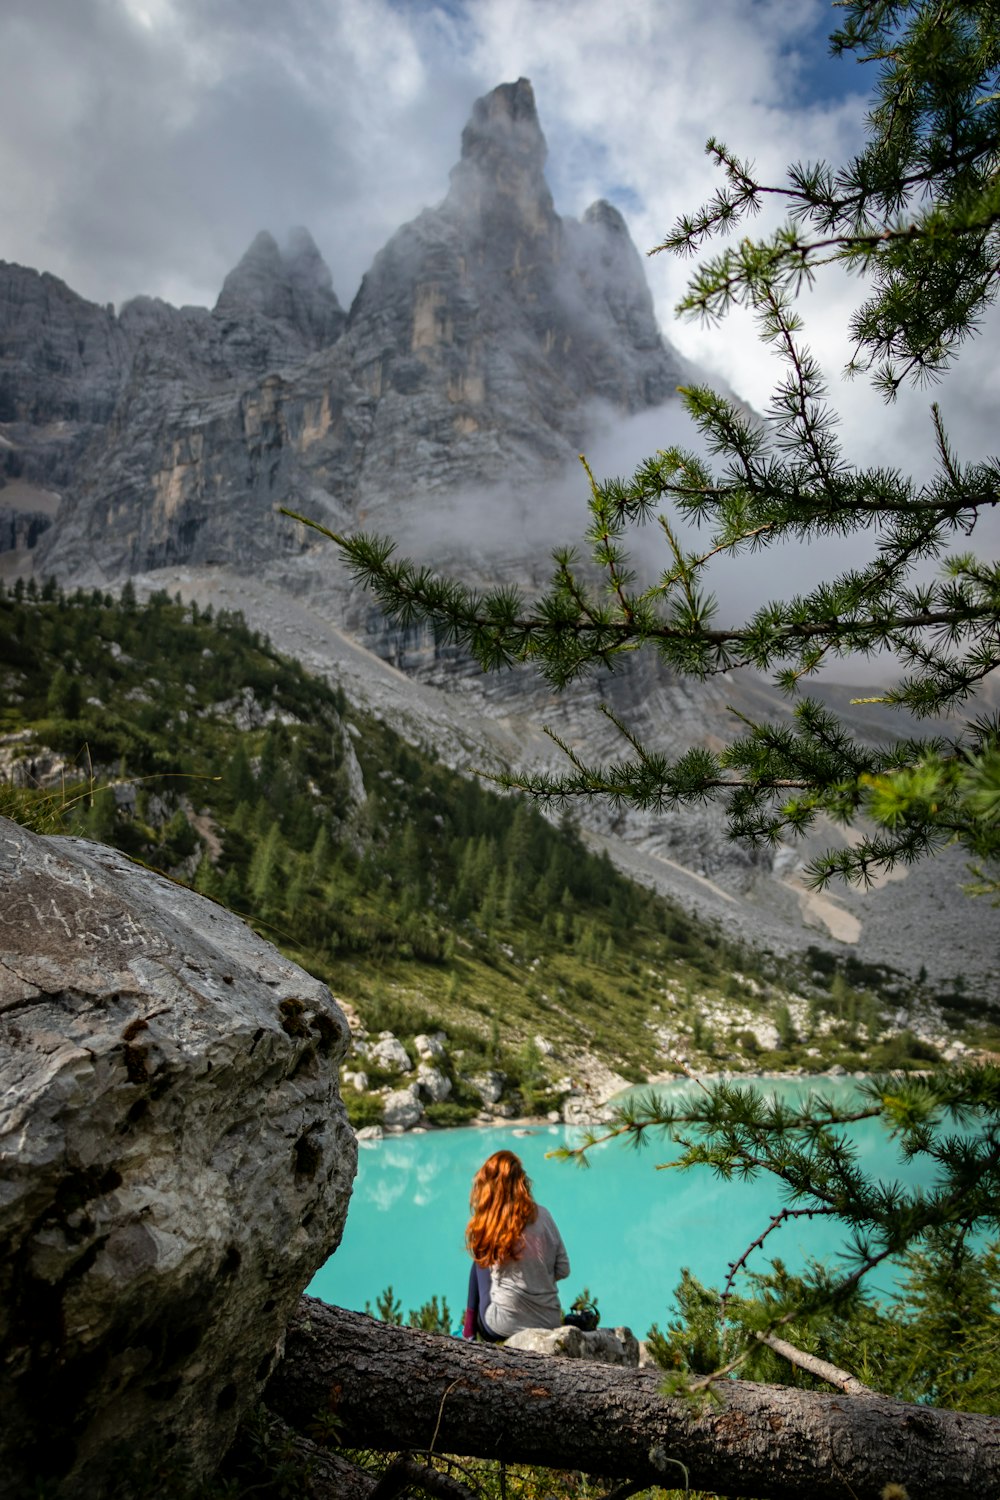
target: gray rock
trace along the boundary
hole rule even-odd
[[[439,1069],[421,1064],[417,1071],[417,1084],[432,1102],[441,1102],[448,1098],[453,1088],[450,1079]]]
[[[240,262],[227,276],[214,311],[215,318],[238,320],[249,311],[256,312],[269,321],[283,323],[296,332],[308,347],[319,348],[334,341],[344,326],[346,316],[333,291],[331,276],[308,230],[300,227],[292,231],[287,247],[282,251],[266,230],[258,234]]]
[[[390,1034],[369,1047],[367,1055],[370,1060],[383,1068],[401,1073],[411,1071],[413,1064],[406,1050],[396,1037]]]
[[[505,1074],[498,1070],[488,1070],[487,1072],[473,1076],[468,1079],[468,1083],[479,1096],[484,1104],[490,1106],[496,1105],[501,1098],[505,1081]]]
[[[561,1111],[561,1117],[564,1123],[573,1125],[590,1123],[593,1109],[592,1101],[584,1094],[574,1091],[567,1096],[562,1102]]]
[[[611,1330],[622,1350],[623,1358],[622,1362],[626,1365],[636,1367],[641,1363],[641,1342],[636,1338],[631,1329],[624,1325],[620,1325]],[[599,1333],[602,1330],[594,1330]]]
[[[0,470],[27,487],[59,492],[81,478],[81,459],[89,442],[107,426],[122,391],[130,360],[129,343],[111,308],[102,308],[80,297],[55,276],[0,261],[0,416],[5,442],[0,452]],[[31,508],[25,497],[19,508]]]
[[[27,551],[34,547],[44,531],[52,524],[52,516],[48,513],[27,509],[23,510],[17,507],[0,503],[0,548],[0,552],[17,550]],[[0,502],[6,498],[3,494],[5,485],[0,482]]]
[[[384,1123],[387,1128],[406,1129],[416,1124],[423,1115],[423,1106],[417,1084],[411,1084],[407,1088],[390,1092],[386,1095],[384,1103]]]
[[[419,1058],[425,1061],[439,1060],[445,1057],[445,1034],[441,1031],[430,1036],[423,1034],[417,1035],[414,1039],[414,1046]]]
[[[504,1346],[520,1350],[570,1358],[582,1358],[584,1334],[581,1329],[571,1326],[562,1326],[554,1329],[533,1329],[523,1330],[511,1336],[504,1341]]]
[[[553,1329],[540,1329],[524,1330],[505,1340],[505,1347],[620,1366],[638,1367],[641,1347],[630,1330],[625,1327],[610,1329],[597,1329],[588,1333],[569,1325]]]
[[[0,969],[0,1375],[0,1496],[21,1496],[46,1476],[62,1498],[122,1493],[123,1463],[146,1475],[158,1464],[175,1465],[188,1484],[212,1471],[269,1374],[287,1320],[302,1289],[340,1240],[356,1164],[356,1144],[339,1097],[336,1072],[347,1043],[346,1025],[329,992],[222,908],[98,845],[76,839],[43,839],[0,819],[0,878],[4,891]]]

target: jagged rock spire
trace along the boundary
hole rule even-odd
[[[291,309],[284,269],[276,240],[268,231],[262,230],[256,236],[238,263],[227,275],[214,310],[220,313],[252,308],[269,317],[290,317]]]
[[[462,134],[462,162],[475,164],[480,170],[495,171],[498,164],[506,158],[515,158],[524,170],[539,175],[543,172],[547,153],[547,145],[540,126],[532,86],[529,80],[521,78],[515,83],[502,84],[475,102],[472,114]]]
[[[318,347],[337,338],[346,317],[333,291],[331,275],[309,231],[301,226],[292,230],[283,250],[268,231],[259,232],[239,263],[227,276],[215,308],[216,315],[222,317],[241,316],[251,309],[267,319],[286,323],[300,333],[307,344]]]
[[[523,77],[515,83],[502,84],[475,102],[470,120],[463,131],[461,160],[452,171],[448,204],[466,217],[478,213],[493,218],[492,210],[501,205],[508,218],[512,207],[518,220],[538,233],[549,233],[556,220],[551,195],[544,176],[547,145],[539,123],[532,85]]]

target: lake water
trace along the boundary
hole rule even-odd
[[[586,1285],[598,1298],[603,1326],[629,1325],[641,1338],[654,1320],[662,1325],[670,1315],[673,1291],[685,1266],[706,1285],[721,1286],[729,1262],[742,1253],[784,1203],[777,1182],[765,1178],[754,1184],[722,1181],[702,1167],[687,1172],[657,1171],[655,1166],[676,1154],[677,1147],[660,1137],[640,1152],[613,1141],[592,1150],[589,1169],[545,1158],[555,1147],[578,1142],[579,1130],[543,1124],[522,1135],[509,1127],[452,1130],[394,1136],[360,1146],[358,1173],[342,1244],[313,1280],[308,1292],[330,1303],[362,1311],[390,1283],[406,1314],[436,1294],[447,1298],[454,1328],[462,1316],[470,1262],[463,1243],[472,1175],[492,1152],[505,1147],[519,1154],[533,1182],[536,1199],[552,1212],[567,1245],[572,1271],[561,1287],[564,1306]],[[792,1270],[802,1269],[808,1257],[832,1260],[847,1238],[842,1228],[822,1219],[787,1223],[767,1239],[766,1255],[756,1252],[750,1269],[766,1270],[768,1259],[779,1255]],[[872,1121],[850,1128],[867,1169],[886,1179],[929,1182],[918,1168],[902,1169],[884,1128]],[[852,1081],[757,1081],[759,1087],[798,1099],[812,1091],[843,1101],[853,1090]],[[880,1268],[873,1275],[873,1290],[890,1292],[893,1274]]]

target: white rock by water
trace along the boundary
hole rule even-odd
[[[410,1084],[407,1088],[390,1092],[386,1097],[384,1103],[384,1123],[387,1128],[405,1129],[417,1123],[423,1113],[423,1105],[420,1098],[419,1087],[415,1084]]]
[[[439,1069],[423,1065],[417,1069],[417,1083],[432,1102],[442,1102],[450,1095],[452,1087],[450,1079]]]

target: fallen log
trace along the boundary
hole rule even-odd
[[[284,1355],[265,1391],[266,1404],[294,1427],[307,1430],[320,1412],[337,1416],[344,1446],[391,1451],[408,1449],[519,1462],[671,1487],[710,1488],[730,1497],[767,1495],[772,1500],[879,1500],[888,1484],[902,1485],[909,1500],[952,1500],[956,1494],[1000,1495],[1000,1419],[918,1406],[878,1396],[828,1394],[726,1379],[719,1384],[718,1399],[703,1406],[660,1395],[658,1371],[633,1370],[476,1344],[399,1328],[304,1297],[288,1330]]]

